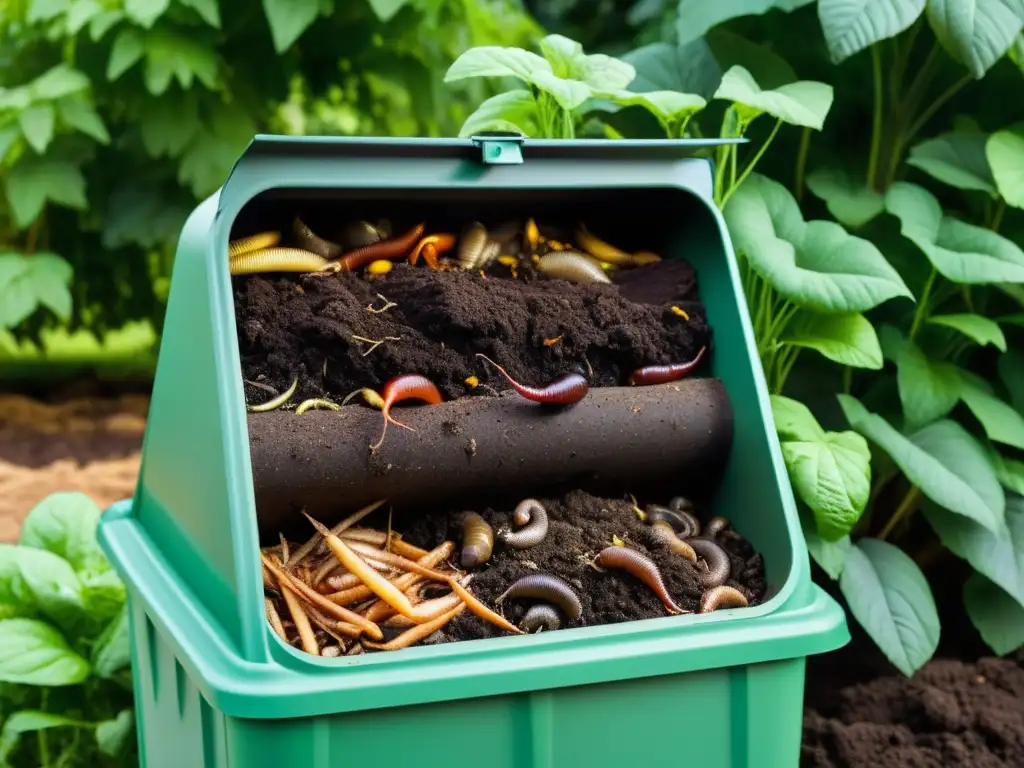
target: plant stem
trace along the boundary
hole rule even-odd
[[[49,748],[46,729],[42,728],[37,731],[37,739],[40,763],[42,768],[48,768],[50,764]],[[44,689],[41,695],[40,704],[40,710],[45,712],[47,707],[48,692]]]
[[[876,43],[870,47],[872,63],[874,96],[873,107],[873,124],[870,151],[867,172],[867,186],[871,189],[875,189],[883,123],[883,96],[882,73],[882,53],[880,45]]]
[[[794,366],[797,359],[802,351],[801,347],[793,346],[788,348],[787,354],[779,373],[779,378],[777,383],[777,387],[775,391],[778,394],[782,392],[787,379]]]
[[[1006,201],[1001,196],[990,221],[989,228],[994,232],[998,232],[999,229],[1006,211]]]
[[[903,498],[892,516],[878,535],[878,538],[884,540],[888,537],[900,522],[915,510],[921,497],[921,492],[917,486],[911,486]]]
[[[912,323],[909,334],[909,339],[913,341],[923,321],[925,320],[928,313],[928,303],[937,275],[936,269],[933,266],[923,288],[922,294],[916,306]]]
[[[894,64],[890,74],[890,97],[893,104],[897,102],[898,85],[901,83],[918,35],[923,25],[923,14],[911,27],[905,44],[901,50],[896,42],[898,52],[894,57]]]
[[[724,208],[732,194],[739,188],[749,175],[772,142],[782,125],[782,119],[776,121],[775,125],[765,142],[751,161],[746,167],[735,184],[733,184],[725,195],[721,205]]]
[[[850,394],[852,386],[853,368],[848,365],[843,367],[843,390],[845,394]]]
[[[938,97],[921,113],[907,131],[904,137],[904,143],[908,143],[935,114],[943,106],[954,96],[974,79],[972,75],[966,75],[955,82]]]
[[[794,179],[794,195],[798,203],[802,202],[804,192],[805,184],[806,169],[812,133],[812,129],[808,127],[804,127],[802,132],[800,145],[795,166]]]
[[[934,75],[935,63],[939,54],[939,45],[936,39],[933,44],[928,56],[901,100],[890,149],[889,166],[885,181],[886,190],[894,182],[908,138],[905,132],[907,124],[911,121]]]

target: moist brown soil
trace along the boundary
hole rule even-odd
[[[469,394],[490,394],[509,387],[499,374],[474,355],[486,354],[521,382],[538,387],[573,369],[589,376],[591,386],[624,385],[633,369],[648,365],[686,362],[710,339],[704,308],[698,299],[693,269],[684,262],[667,261],[624,272],[620,285],[579,285],[559,280],[525,280],[496,274],[487,278],[457,270],[439,272],[398,262],[387,276],[370,280],[354,273],[323,276],[235,278],[235,303],[243,377],[285,391],[297,375],[300,383],[292,404],[316,396],[339,400],[360,387],[378,389],[392,376],[416,372],[433,380],[447,400]],[[271,397],[266,390],[246,385],[247,402],[262,402]],[[485,385],[474,388],[464,382],[473,375]],[[386,306],[382,296],[396,305],[382,312],[370,311]],[[687,320],[671,311],[673,304],[689,316]],[[386,341],[371,351],[372,343],[357,338]]]

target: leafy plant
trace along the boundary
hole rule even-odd
[[[74,491],[51,494],[30,511],[24,521],[18,545],[0,544],[0,733],[0,766],[128,766],[137,764],[133,719],[128,624],[125,589],[94,540],[100,511],[88,497]]]

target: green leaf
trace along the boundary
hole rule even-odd
[[[91,137],[100,143],[105,145],[110,143],[110,137],[106,127],[101,118],[89,102],[79,97],[71,96],[60,100],[57,105],[59,117],[64,124]]]
[[[106,78],[111,82],[116,80],[139,61],[145,53],[145,39],[142,33],[133,27],[126,27],[119,32],[113,44],[107,66]]]
[[[803,309],[797,316],[790,332],[779,340],[780,344],[814,349],[833,362],[854,367],[878,370],[883,367],[883,356],[877,335],[871,323],[861,314],[826,315]]]
[[[91,619],[95,619],[99,623],[107,621],[116,615],[125,605],[127,594],[125,586],[115,571],[107,563],[102,567],[80,573],[83,599]]]
[[[538,116],[536,103],[530,91],[523,88],[500,93],[485,100],[477,108],[465,121],[459,133],[460,138],[469,137],[479,132],[491,130],[510,130],[519,132],[527,136],[534,137],[538,135]]]
[[[33,24],[42,21],[48,21],[59,16],[67,10],[69,0],[30,0],[25,17],[27,24]]]
[[[70,318],[72,299],[69,287],[73,273],[69,264],[55,254],[39,253],[29,256],[7,253],[0,256],[0,328],[14,328],[34,312],[39,305],[48,306],[62,321]]]
[[[635,70],[631,64],[604,54],[586,55],[580,43],[558,34],[549,34],[540,41],[540,47],[545,59],[550,63],[552,72],[556,77],[580,81],[594,89],[618,90],[626,88],[636,76]]]
[[[94,645],[91,659],[94,673],[100,678],[110,678],[119,671],[128,667],[131,662],[131,637],[127,606],[123,606],[120,612],[108,625],[101,634]]]
[[[19,125],[26,140],[33,149],[39,154],[44,153],[54,136],[55,113],[52,104],[39,104],[22,111],[18,116]]]
[[[947,420],[937,421],[906,437],[879,416],[870,412],[856,399],[841,393],[838,398],[845,415],[853,428],[881,448],[925,496],[953,512],[974,520],[993,531],[997,530],[1004,517],[1005,499],[1001,488],[984,450],[959,424]]]
[[[39,686],[62,686],[78,684],[87,679],[90,673],[89,663],[72,650],[59,632],[46,623],[32,619],[14,618],[0,621],[0,682]]]
[[[1024,413],[1024,354],[1016,349],[1011,349],[997,360],[997,369],[1001,379],[1010,395],[1010,401],[1016,410]]]
[[[996,193],[996,181],[986,153],[987,135],[977,132],[952,132],[920,143],[911,148],[907,164],[917,168],[943,183],[963,190],[977,190],[992,194]]]
[[[238,157],[250,142],[255,134],[255,128],[245,112],[226,106],[222,106],[212,115],[213,121],[210,127],[202,130],[184,152],[179,168],[179,180],[190,187],[197,197],[202,198],[212,193],[223,183]]]
[[[739,35],[725,27],[719,27],[708,32],[705,39],[719,65],[718,79],[715,85],[721,80],[722,72],[735,65],[744,67],[762,88],[770,89],[793,83],[798,79],[794,70],[775,50],[770,43],[757,43]],[[708,95],[713,95],[713,87]]]
[[[929,0],[927,7],[927,17],[938,40],[952,57],[965,65],[975,78],[980,79],[1007,51],[1024,26],[1024,5],[1018,0]]]
[[[777,9],[788,12],[809,4],[812,0],[719,0],[712,2],[705,0],[679,0],[678,5],[677,35],[681,44],[701,36],[714,27],[723,22],[738,17],[763,14],[773,9]]]
[[[104,10],[91,19],[89,23],[89,33],[90,37],[93,42],[99,42],[106,34],[113,27],[124,19],[124,12],[118,9]]]
[[[116,718],[101,722],[96,725],[96,739],[101,752],[112,757],[117,757],[122,753],[129,742],[134,730],[133,710],[125,709],[119,712]]]
[[[1018,246],[994,232],[944,215],[938,200],[922,187],[904,182],[897,182],[888,191],[885,199],[886,209],[900,220],[902,234],[920,248],[940,274],[954,282],[964,284],[978,284],[1002,282],[1024,282],[1024,254]]]
[[[625,106],[639,105],[645,108],[657,117],[663,124],[670,125],[691,116],[705,107],[707,102],[700,96],[672,91],[651,91],[640,93],[636,93],[629,91],[620,90],[616,91],[597,91],[596,95],[609,98],[616,102]]]
[[[194,78],[198,78],[206,87],[212,90],[217,87],[217,62],[214,50],[189,36],[159,28],[148,34],[146,40],[146,64],[144,75],[147,90],[154,95],[162,95],[167,89],[174,77],[185,91],[191,88]]]
[[[1020,648],[1024,643],[1024,607],[988,580],[978,574],[972,574],[965,583],[963,593],[965,607],[969,617],[984,641],[997,655],[1004,656]]]
[[[25,546],[46,550],[66,560],[76,572],[109,568],[106,558],[96,542],[96,528],[101,512],[98,506],[84,492],[53,492],[36,505],[25,518],[22,525],[19,543]]]
[[[76,35],[94,18],[102,12],[103,8],[98,0],[76,0],[68,10],[65,20],[68,33],[72,35]]]
[[[33,100],[56,100],[68,95],[82,91],[89,87],[90,82],[86,75],[65,63],[61,63],[53,67],[33,81],[29,86],[28,90]]]
[[[890,661],[906,676],[911,676],[931,658],[937,647],[940,634],[940,624],[934,600],[926,579],[912,559],[896,547],[884,541],[867,538],[857,542],[848,554],[839,584],[853,615]]]
[[[409,0],[368,0],[372,10],[378,19],[383,22],[388,22],[396,15],[401,8],[409,4]]]
[[[188,144],[196,137],[201,127],[197,101],[188,94],[168,93],[142,113],[139,126],[143,145],[150,156],[156,159],[165,156],[176,157],[180,155]]]
[[[219,29],[221,25],[220,12],[219,14],[218,0],[177,0],[183,5],[193,8],[209,26]],[[393,3],[404,4],[406,0],[391,0]],[[373,7],[375,2],[381,2],[384,0],[371,0],[371,7]]]
[[[984,149],[999,193],[1010,207],[1024,208],[1024,129],[1018,127],[1012,130],[1002,130],[995,133],[989,138]]]
[[[999,481],[1003,487],[1017,494],[1024,495],[1024,462],[1004,457],[997,451],[990,447],[989,458],[994,471]]]
[[[903,280],[871,242],[850,235],[834,222],[818,221],[804,222],[795,199],[783,185],[755,172],[740,186],[727,203],[724,213],[737,251],[745,255],[751,267],[784,297],[803,307],[830,313],[863,312],[897,296],[913,297]]]
[[[852,547],[852,542],[849,536],[845,536],[834,542],[825,540],[818,535],[817,526],[812,513],[802,504],[798,504],[798,512],[805,541],[810,555],[832,580],[837,580],[842,572],[846,556]]]
[[[0,580],[2,584],[0,591],[10,596],[3,601],[9,604],[15,602],[25,607],[32,607],[63,627],[76,628],[85,615],[85,604],[80,581],[70,565],[60,557],[47,551],[30,547],[0,544]]]
[[[1024,449],[1024,416],[987,390],[977,385],[969,377],[962,377],[960,397],[982,425],[987,436],[993,441]]]
[[[475,77],[515,77],[527,83],[531,83],[535,75],[542,72],[553,74],[552,66],[545,58],[520,48],[495,46],[478,46],[467,50],[454,61],[445,74],[444,82],[448,83]]]
[[[960,378],[956,367],[949,363],[931,360],[912,341],[904,340],[896,353],[897,379],[901,403],[908,426],[912,428],[923,426],[947,415],[956,405],[960,396]]]
[[[144,28],[150,28],[167,10],[170,4],[170,0],[124,0],[124,10],[128,17]]]
[[[268,21],[275,50],[279,54],[288,49],[315,20],[318,16],[320,11],[319,0],[262,0],[263,8]]]
[[[36,732],[59,727],[90,727],[91,724],[63,716],[35,710],[22,710],[10,714],[4,721],[0,736],[0,764],[7,766],[10,757],[17,748],[22,734]]]
[[[1002,330],[996,322],[980,315],[974,314],[950,314],[946,315],[933,315],[926,320],[930,324],[951,328],[968,337],[982,346],[991,344],[1001,351],[1005,352],[1007,348],[1006,338]]]
[[[18,125],[10,124],[4,127],[0,127],[0,164],[3,163],[11,147],[17,139],[21,137],[21,131]]]
[[[593,95],[593,90],[583,81],[560,78],[549,72],[540,71],[533,74],[531,78],[531,83],[542,90],[550,94],[563,109],[571,111],[575,109]]]
[[[837,433],[824,431],[806,406],[793,399],[772,395],[771,399],[774,419],[787,468],[796,493],[814,514],[817,535],[825,541],[833,542],[847,535],[863,513],[870,494],[870,451],[864,438],[851,431]]]
[[[958,557],[965,560],[975,569],[1024,606],[1024,497],[1007,493],[1006,502],[1005,522],[994,532],[964,517],[950,513],[937,505],[925,504],[923,509],[926,519],[944,545]]]
[[[782,86],[772,90],[762,90],[745,67],[734,65],[723,76],[722,81],[713,98],[734,101],[741,120],[748,123],[762,114],[767,113],[789,124],[810,127],[821,130],[833,100],[833,89],[828,84],[812,81],[801,81]]]
[[[621,59],[632,65],[636,73],[635,78],[628,87],[633,92],[670,91],[685,93],[695,93],[707,99],[713,94],[721,80],[722,70],[707,42],[699,39],[684,45],[673,45],[662,42],[647,45],[625,54]]]
[[[871,221],[884,211],[884,197],[861,183],[852,181],[845,173],[836,169],[822,168],[814,171],[806,177],[807,187],[813,194],[824,201],[829,211],[839,223],[850,228],[857,228]]]
[[[110,195],[103,221],[102,245],[106,248],[117,248],[134,243],[148,249],[164,247],[176,241],[190,211],[187,207],[166,196],[161,186],[136,180],[129,180],[116,187]]]
[[[833,62],[838,63],[880,41],[894,37],[911,26],[924,11],[925,0],[818,0],[818,13],[825,39]]]

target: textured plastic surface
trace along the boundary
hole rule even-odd
[[[618,765],[625,759],[719,767],[797,765],[805,658],[848,642],[845,618],[839,606],[811,583],[807,554],[771,418],[767,393],[728,236],[712,198],[708,161],[690,158],[696,142],[525,142],[522,164],[484,165],[480,148],[468,140],[363,140],[257,137],[219,193],[202,203],[186,223],[178,249],[136,495],[103,515],[100,540],[130,589],[139,737],[147,766],[276,766],[282,758],[314,768],[376,762],[500,766]],[[245,412],[226,252],[231,225],[246,205],[263,193],[411,204],[445,198],[453,204],[503,204],[532,199],[595,207],[642,196],[673,212],[665,226],[664,256],[683,255],[695,266],[717,345],[710,373],[723,379],[734,406],[735,434],[730,466],[708,513],[727,513],[764,556],[773,598],[754,608],[462,643],[341,659],[312,658],[287,647],[269,630],[264,617]]]

